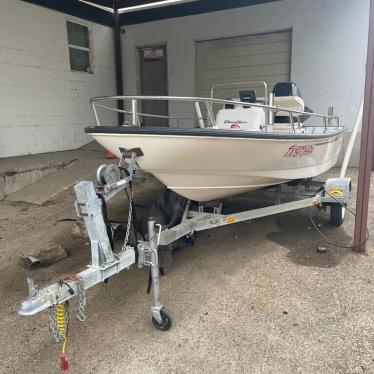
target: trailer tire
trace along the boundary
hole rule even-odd
[[[162,318],[162,323],[160,324],[156,319],[152,317],[152,320],[154,327],[160,331],[169,331],[172,325],[172,319],[170,313],[165,310],[166,309],[161,309],[160,313]]]
[[[344,221],[345,215],[345,211],[346,211],[345,207],[340,204],[332,204],[330,207],[330,221],[331,225],[336,226],[341,226]]]

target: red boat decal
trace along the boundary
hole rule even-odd
[[[294,146],[290,146],[288,150],[284,156],[284,158],[291,157],[301,157],[310,155],[313,151],[314,147],[310,145],[306,145],[300,146],[292,145]]]

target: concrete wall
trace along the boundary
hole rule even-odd
[[[92,23],[41,7],[16,0],[0,0],[0,157],[4,157],[77,148],[91,140],[83,131],[84,127],[93,124],[94,120],[88,101],[91,96],[115,94],[115,79],[112,29],[107,27]],[[70,71],[66,24],[67,19],[89,26],[91,41],[93,74]],[[111,115],[105,119],[111,123],[115,116]]]
[[[336,114],[340,116],[342,124],[348,129],[352,128],[355,116],[363,93],[365,70],[369,9],[369,0],[284,0],[282,1],[193,16],[177,18],[126,27],[123,39],[124,44],[123,53],[125,73],[125,90],[128,95],[138,93],[139,77],[137,66],[137,47],[167,42],[168,85],[170,95],[196,95],[195,62],[195,41],[261,33],[292,28],[293,32],[291,71],[291,79],[300,85],[306,103],[317,112],[326,113],[329,106],[334,106]],[[178,105],[170,105],[170,115],[183,115]]]

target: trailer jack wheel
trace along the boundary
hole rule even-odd
[[[341,226],[343,222],[344,221],[346,208],[343,206],[339,204],[332,204],[330,207],[330,221],[331,225],[336,226]]]
[[[160,323],[153,317],[152,316],[152,321],[155,328],[161,331],[167,331],[171,328],[172,324],[172,319],[170,313],[165,310],[166,309],[162,309],[161,308],[160,313],[162,320],[162,322]]]

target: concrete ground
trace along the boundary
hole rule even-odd
[[[35,204],[40,204],[45,202],[48,198],[64,189],[69,188],[77,179],[90,177],[95,171],[99,164],[105,162],[103,147],[94,142],[92,142],[76,150],[21,156],[17,157],[3,158],[0,161],[0,200],[5,198],[14,201],[24,201]],[[40,193],[41,188],[45,193]]]
[[[327,245],[327,253],[317,253],[316,247],[325,243],[311,227],[306,210],[263,218],[250,223],[241,223],[199,233],[194,245],[174,253],[174,265],[169,274],[161,279],[162,302],[173,315],[174,325],[169,332],[161,332],[154,329],[150,319],[150,296],[146,294],[148,271],[134,267],[110,279],[109,283],[99,285],[88,291],[87,322],[81,323],[71,314],[67,350],[72,373],[361,373],[374,373],[374,282],[373,239],[368,240],[366,255]],[[41,205],[5,200],[0,203],[1,293],[0,316],[0,373],[58,373],[59,348],[53,343],[49,333],[47,312],[29,318],[17,316],[17,309],[26,292],[25,281],[27,276],[33,277],[39,284],[56,279],[59,275],[72,273],[84,269],[89,260],[89,246],[86,240],[73,239],[70,235],[71,222],[59,220],[75,217],[73,192],[69,187]],[[49,241],[58,242],[69,251],[68,258],[49,267],[31,271],[23,269],[19,262],[19,256]],[[345,244],[351,243],[354,218],[349,216],[341,228],[329,228],[327,215],[313,210],[323,232],[334,241]],[[147,205],[156,197],[162,186],[157,181],[150,178],[137,183],[136,203]],[[109,206],[111,219],[127,217],[124,201],[117,200],[116,207]],[[374,209],[370,205],[369,231],[374,232]],[[356,182],[356,171],[351,169],[350,174]],[[370,191],[373,198],[374,180]],[[355,208],[354,199],[350,205]]]

